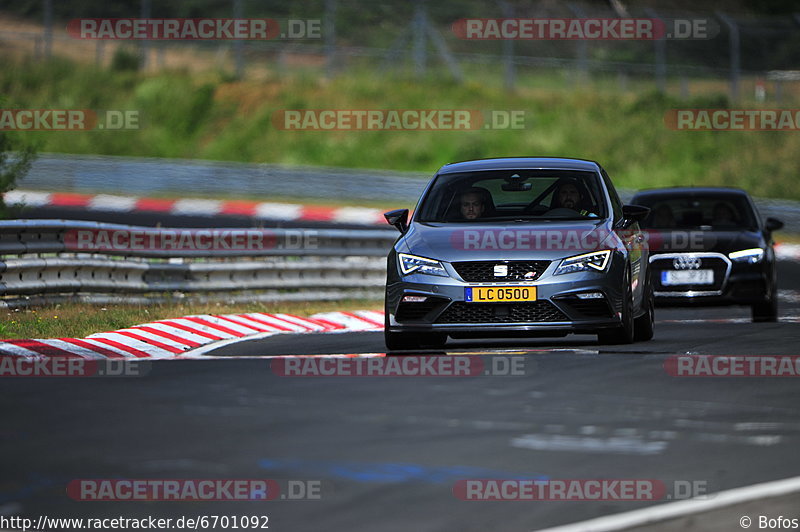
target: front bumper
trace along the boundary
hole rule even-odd
[[[545,334],[592,333],[600,329],[617,327],[621,324],[623,264],[623,260],[613,260],[606,272],[583,272],[552,276],[557,264],[551,264],[536,282],[504,282],[500,283],[466,282],[453,275],[447,278],[424,275],[408,275],[386,285],[386,327],[389,332],[439,332],[457,336],[504,336]],[[466,302],[465,287],[490,286],[536,286],[538,301],[514,303],[482,303]],[[597,299],[579,299],[577,295],[591,292],[603,295]],[[426,297],[424,302],[403,302],[405,296]]]
[[[650,260],[655,282],[655,295],[657,304],[667,306],[704,306],[749,305],[764,301],[769,295],[770,287],[769,276],[770,269],[768,260],[753,264],[731,262],[724,254],[706,252],[704,253],[669,254],[652,255]],[[663,286],[659,280],[662,272],[670,269],[671,260],[679,255],[698,257],[702,260],[709,259],[715,260],[719,266],[714,268],[717,278],[712,286]]]

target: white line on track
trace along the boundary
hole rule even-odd
[[[782,496],[800,491],[800,476],[780,480],[767,482],[724,491],[709,495],[703,499],[692,499],[674,502],[570,524],[541,530],[539,532],[579,532],[591,531],[595,532],[616,531],[658,523],[694,514],[704,513],[717,509],[767,498]]]

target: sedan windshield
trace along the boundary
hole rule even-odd
[[[446,174],[438,176],[422,202],[417,221],[442,223],[485,222],[498,222],[553,219],[559,220],[601,218],[606,216],[606,204],[598,175],[591,172],[560,170],[509,170],[500,170]]]
[[[694,195],[689,197],[672,196],[645,198],[636,201],[651,208],[650,215],[642,222],[642,227],[648,229],[699,229],[721,231],[753,230],[757,227],[755,215],[749,203],[745,197],[736,195]]]

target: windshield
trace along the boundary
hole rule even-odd
[[[726,230],[757,230],[756,218],[749,203],[744,196],[720,195],[709,195],[707,196],[643,198],[636,201],[640,204],[651,208],[651,212],[641,225],[644,229],[687,229]]]
[[[496,222],[513,220],[548,219],[582,219],[601,218],[606,216],[606,204],[598,175],[592,172],[560,170],[542,170],[508,169],[501,170],[447,174],[438,176],[422,202],[416,221],[441,223]]]

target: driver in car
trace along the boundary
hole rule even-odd
[[[597,215],[589,211],[590,206],[586,200],[577,183],[573,180],[566,180],[560,183],[555,192],[553,208],[567,208],[578,212],[583,216],[595,216]]]

